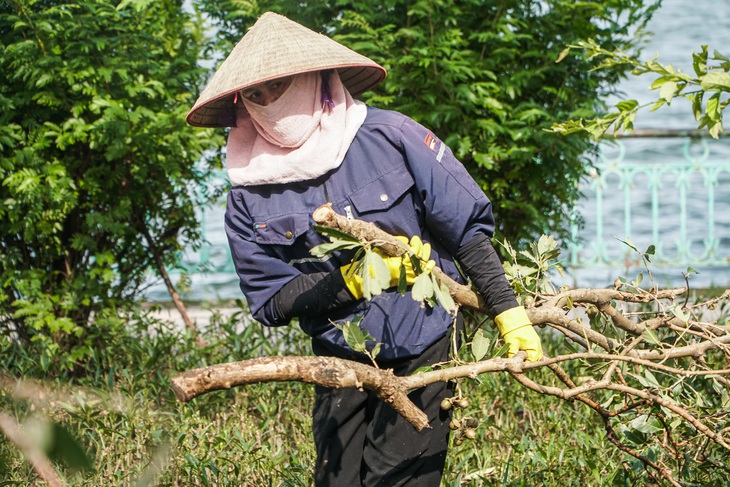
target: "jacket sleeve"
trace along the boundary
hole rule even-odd
[[[240,287],[246,298],[251,314],[258,321],[269,326],[280,326],[288,324],[289,319],[277,319],[273,312],[271,306],[266,306],[279,291],[288,283],[301,274],[299,270],[276,256],[271,246],[261,245],[256,242],[254,231],[255,224],[246,208],[245,203],[232,190],[228,196],[227,208],[225,215],[225,229],[235,268],[240,280]]]
[[[503,268],[496,252],[491,244],[495,226],[491,202],[447,145],[425,128],[408,118],[402,128],[402,145],[424,208],[424,219],[429,230],[461,264],[462,269],[485,300],[492,317],[518,305],[514,293],[505,277]]]
[[[229,194],[228,206],[226,211],[225,226],[235,266],[240,279],[240,286],[247,299],[252,316],[258,321],[270,326],[280,326],[288,324],[293,317],[316,316],[350,304],[356,301],[346,288],[343,278],[338,268],[331,271],[307,274],[303,273],[273,254],[271,246],[258,244],[252,230],[256,224],[248,215],[244,204],[236,195]]]
[[[347,290],[343,276],[338,268],[333,271],[301,274],[285,285],[266,305],[268,314],[273,315],[275,322],[286,322],[295,317],[310,316],[318,316],[353,303],[358,300]]]
[[[424,208],[425,223],[431,234],[435,235],[454,257],[460,248],[480,233],[491,239],[495,228],[491,202],[461,163],[447,146],[431,132],[411,119],[406,119],[401,129],[401,145]]]
[[[457,258],[465,272],[484,299],[488,309],[488,314],[493,318],[505,311],[518,306],[514,292],[505,276],[503,268],[496,251],[493,247],[490,240],[483,234],[478,234],[457,251]]]

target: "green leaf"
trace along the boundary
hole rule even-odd
[[[647,434],[657,433],[658,432],[663,431],[663,427],[661,423],[657,418],[644,414],[637,417],[628,423],[628,426],[637,431]]]
[[[405,266],[401,265],[400,267],[399,278],[397,287],[397,291],[404,296],[407,291],[408,285],[406,276],[407,272]]]
[[[689,318],[685,312],[684,312],[682,304],[678,304],[670,308],[671,313],[677,318],[686,323],[688,322]]]
[[[492,354],[492,357],[501,357],[506,355],[506,354],[509,350],[509,344],[505,343],[498,349]]]
[[[644,372],[645,386],[648,387],[658,389],[661,387],[658,381],[650,369],[646,369]]]
[[[414,300],[423,302],[427,299],[432,298],[434,294],[434,287],[433,282],[429,274],[421,274],[417,276],[411,289],[411,293]]]
[[[371,341],[375,339],[365,330],[359,327],[360,320],[348,321],[341,324],[342,325],[335,323],[335,326],[341,330],[345,341],[350,348],[356,352],[363,353],[367,352],[366,343],[369,339]]]
[[[491,342],[489,338],[485,335],[483,330],[479,328],[474,335],[471,345],[471,352],[474,357],[475,361],[479,361],[485,356],[489,349]]]
[[[712,71],[700,78],[701,82],[701,88],[706,91],[730,91],[730,72]]]
[[[371,356],[374,360],[380,352],[382,345],[382,343],[376,343],[372,350],[371,349],[370,353]],[[371,339],[372,341],[372,336]]]
[[[431,275],[433,288],[435,296],[441,306],[449,312],[449,314],[453,314],[456,310],[456,305],[450,292],[448,288],[445,283],[439,283],[436,278],[432,273]]]
[[[677,82],[669,81],[664,83],[661,87],[659,94],[660,98],[664,100],[669,104],[672,100],[674,96],[678,91],[678,87]]]
[[[358,239],[352,235],[335,228],[315,224],[311,227],[319,233],[340,240],[359,243]]]
[[[693,68],[695,73],[699,78],[707,73],[707,63],[708,51],[707,53],[708,45],[701,45],[701,53],[693,53]]]
[[[570,45],[569,47],[567,47],[561,51],[556,59],[555,63],[560,63],[569,53],[571,49]]]
[[[722,134],[723,128],[722,123],[721,121],[717,121],[709,127],[708,131],[711,136],[715,139],[719,139],[721,132]]]
[[[578,348],[574,345],[572,341],[566,337],[561,341],[561,346],[568,350],[569,353],[578,353]]]
[[[554,237],[550,235],[543,234],[540,237],[537,245],[538,253],[541,257],[557,249],[558,244]]]
[[[704,93],[703,91],[699,91],[691,97],[692,101],[692,111],[694,116],[697,121],[699,121],[702,115],[703,110],[702,108],[702,104]]]
[[[629,99],[631,100],[624,100],[616,104],[616,108],[620,111],[623,112],[627,112],[635,109],[638,105],[638,101],[633,99]]]
[[[325,256],[334,252],[348,250],[358,248],[362,246],[359,242],[355,242],[357,243],[341,241],[337,240],[329,243],[324,243],[314,247],[310,249],[310,253],[314,256],[321,257]]]
[[[660,344],[660,340],[655,330],[651,329],[646,329],[642,335],[643,339],[649,343],[656,345]]]
[[[652,112],[660,108],[666,104],[666,100],[659,98],[650,109]]]
[[[77,470],[88,471],[93,470],[93,464],[91,459],[85,450],[76,438],[63,426],[53,421],[51,430],[52,440],[47,451],[49,458],[64,464],[71,470]]]
[[[366,249],[362,265],[359,270],[362,281],[363,296],[368,300],[375,296],[379,295],[384,290],[390,287],[390,271],[387,265],[383,259],[379,254],[368,249]]]

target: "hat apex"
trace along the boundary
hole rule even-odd
[[[241,39],[215,73],[186,117],[187,122],[191,125],[205,127],[220,127],[235,125],[234,93],[253,85],[269,80],[300,73],[332,69],[337,69],[343,83],[353,97],[372,88],[386,77],[385,69],[372,60],[355,52],[324,35],[315,32],[279,14],[268,12],[263,14]]]

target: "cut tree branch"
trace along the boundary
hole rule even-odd
[[[272,381],[297,381],[335,388],[358,388],[372,391],[389,404],[418,430],[428,427],[426,416],[408,399],[408,391],[439,382],[476,377],[488,372],[506,372],[527,389],[569,401],[578,400],[594,410],[604,419],[609,439],[621,450],[637,458],[673,485],[679,485],[670,469],[622,443],[608,420],[635,409],[634,414],[651,414],[656,404],[678,416],[703,438],[726,450],[730,450],[722,413],[711,415],[705,410],[682,402],[669,386],[648,387],[638,372],[626,373],[623,366],[656,371],[673,379],[671,387],[694,378],[704,378],[727,385],[730,369],[707,359],[710,351],[721,350],[726,364],[730,358],[730,326],[698,321],[694,312],[701,304],[689,306],[689,288],[646,291],[635,287],[634,292],[616,288],[562,290],[554,295],[538,294],[539,298],[525,309],[533,325],[551,326],[586,351],[526,363],[523,351],[512,358],[495,358],[467,363],[456,361],[431,370],[404,377],[394,376],[392,372],[356,362],[330,357],[266,357],[228,364],[221,364],[181,373],[173,378],[173,388],[179,400],[188,401],[207,392],[248,384]],[[350,234],[364,244],[377,246],[385,255],[398,256],[409,250],[409,246],[370,223],[346,218],[325,205],[315,211],[313,218],[316,223]],[[487,309],[479,295],[469,287],[456,282],[436,267],[432,272],[449,290],[456,303],[486,313]],[[574,381],[559,365],[568,361],[578,361],[595,366],[596,376]],[[612,411],[604,408],[596,392],[601,390],[619,392],[627,405]],[[540,383],[524,374],[539,367],[548,367],[557,375],[559,386]],[[730,290],[704,303],[710,308],[730,298]],[[626,303],[637,311],[622,313],[620,306]],[[585,323],[579,308],[591,317],[591,323]],[[683,296],[683,304],[666,305]],[[632,387],[639,381],[643,386]]]

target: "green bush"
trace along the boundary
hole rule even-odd
[[[211,132],[190,129],[183,120],[194,99],[199,75],[200,31],[180,2],[111,1],[45,2],[24,0],[0,5],[0,300],[0,333],[14,333],[22,344],[36,339],[46,343],[42,359],[44,372],[73,367],[105,343],[118,324],[117,309],[132,302],[149,277],[149,269],[174,264],[176,252],[184,245],[195,245],[200,237],[195,210],[199,187],[207,175],[203,152],[221,141]]]

